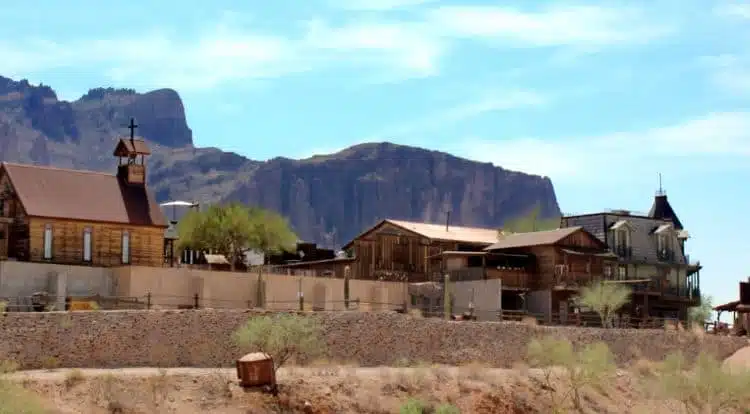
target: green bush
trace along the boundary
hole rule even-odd
[[[571,402],[576,409],[581,410],[581,391],[584,387],[596,384],[601,384],[615,369],[614,358],[606,344],[602,343],[591,344],[578,351],[574,350],[572,345],[569,341],[552,338],[544,338],[540,340],[534,340],[528,345],[527,358],[531,365],[542,369],[543,375],[544,387],[548,392],[550,404],[555,412],[563,410],[567,402]],[[568,388],[560,396],[554,391],[559,388],[557,379]],[[562,373],[558,376],[555,375],[555,367]]]
[[[400,407],[399,414],[425,414],[427,411],[427,404],[420,400],[416,399],[410,399]]]
[[[293,358],[298,359],[309,360],[324,353],[325,345],[318,322],[315,318],[292,314],[278,314],[252,317],[234,333],[234,339],[239,346],[249,352],[265,352],[273,358],[275,370]]]
[[[669,355],[658,367],[655,382],[650,388],[660,392],[662,397],[673,399],[680,401],[688,412],[699,413],[718,413],[725,410],[742,409],[750,406],[750,370],[732,371],[722,368],[722,362],[706,353],[701,353],[692,364],[688,364],[682,353],[678,352]]]

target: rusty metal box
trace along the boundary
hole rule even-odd
[[[274,365],[273,359],[266,353],[257,352],[248,354],[237,360],[236,365],[240,386],[245,387],[253,387],[268,386],[275,387],[276,383]]]

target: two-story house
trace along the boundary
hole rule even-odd
[[[638,215],[625,210],[619,210],[572,216],[566,216],[561,219],[561,227],[581,226],[605,243],[618,257],[613,269],[606,271],[607,278],[618,280],[631,284],[634,289],[631,306],[640,317],[668,318],[686,320],[688,307],[700,305],[699,273],[702,266],[691,262],[685,251],[685,244],[689,236],[669,202],[666,195],[662,190],[656,194],[652,207],[647,215]]]

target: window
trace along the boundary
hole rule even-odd
[[[83,261],[88,262],[92,261],[92,233],[90,228],[85,228],[83,235]]]
[[[0,217],[4,217],[5,215],[5,200],[0,200]]]
[[[618,247],[626,248],[629,246],[630,242],[630,235],[627,229],[619,229],[615,231],[615,245]]]
[[[44,249],[43,253],[43,257],[46,261],[52,259],[53,251],[53,229],[51,224],[46,224],[45,226],[43,243]]]
[[[627,280],[627,266],[622,265],[618,267],[618,279],[621,280]]]
[[[612,275],[612,267],[608,265],[605,265],[603,269],[603,274],[605,279],[611,279]]]
[[[123,231],[122,236],[122,264],[126,264],[130,263],[130,236],[128,231]]]

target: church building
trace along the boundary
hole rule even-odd
[[[168,224],[152,193],[147,188],[145,158],[151,153],[144,140],[135,136],[136,123],[131,119],[129,136],[118,140],[113,155],[120,160],[115,174],[10,163],[0,163],[0,260],[12,260],[111,267],[124,265],[162,266],[164,262],[164,237]]]

